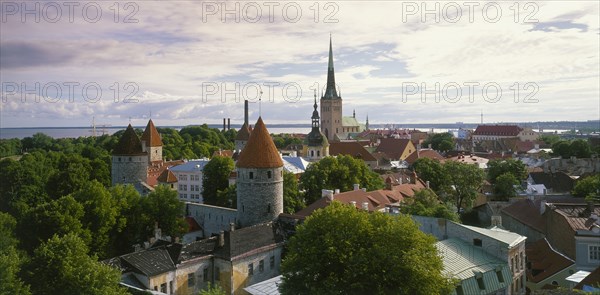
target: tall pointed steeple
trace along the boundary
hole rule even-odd
[[[329,55],[328,66],[327,83],[325,93],[323,96],[324,99],[338,99],[339,97],[336,90],[335,77],[333,61],[332,42],[331,36],[330,34]]]

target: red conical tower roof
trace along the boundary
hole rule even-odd
[[[163,144],[159,134],[153,123],[154,122],[150,119],[148,123],[144,132],[141,137],[141,140],[146,142],[146,145],[150,147],[155,147],[162,146]]]
[[[130,123],[127,128],[119,140],[113,151],[112,155],[137,155],[144,154],[142,147],[141,142]]]
[[[236,165],[240,168],[275,168],[283,166],[283,162],[273,141],[266,127],[263,122],[260,116],[256,123],[244,148],[240,154]]]

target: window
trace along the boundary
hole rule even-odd
[[[220,280],[220,269],[221,268],[217,267],[215,269],[215,280],[218,281]]]
[[[167,287],[166,283],[164,283],[160,285],[160,292],[165,293],[167,293]]]
[[[121,162],[121,157],[118,157],[118,161]]]
[[[504,279],[501,271],[499,270],[497,270],[496,273],[498,280],[500,283],[504,283]]]
[[[251,276],[253,275],[254,271],[253,267],[253,263],[249,263],[251,264],[248,264],[248,275]]]
[[[267,211],[267,213],[271,213],[271,206],[272,205],[268,204]]]
[[[521,252],[520,255],[520,269],[523,270],[524,268],[524,263],[523,252]]]
[[[203,271],[203,281],[206,282],[208,281],[208,269],[206,266]]]
[[[259,271],[262,273],[264,270],[264,260],[260,260],[259,265]]]
[[[275,265],[275,258],[276,257],[272,256],[270,258],[270,268],[273,269],[274,269]]]
[[[173,281],[169,281],[169,294],[173,294],[174,293],[173,290]]]
[[[317,157],[320,157],[320,151],[318,149],[317,153]]]
[[[589,256],[589,260],[592,261],[596,261],[600,260],[600,246],[596,245],[590,245],[588,248]]]
[[[253,172],[249,172],[249,179],[253,179]]]
[[[473,238],[473,245],[475,246],[482,247],[482,240],[480,239],[475,238],[474,240]]]
[[[514,273],[515,272],[514,265],[514,258],[511,258],[511,272]]]
[[[189,275],[188,273],[188,284],[187,282],[188,287],[193,287],[195,284],[195,278],[194,273],[190,273]]]
[[[267,176],[269,180],[272,176],[272,172],[271,171],[267,171]]]

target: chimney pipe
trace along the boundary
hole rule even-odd
[[[248,127],[248,101],[247,98],[244,102],[244,122]]]
[[[226,118],[223,118],[223,131],[226,131]]]
[[[235,229],[235,224],[234,223],[230,223],[229,225],[229,229],[230,231],[234,231]]]
[[[356,208],[356,201],[351,201],[350,204],[351,205]]]
[[[368,202],[363,202],[362,205],[362,209],[368,211],[369,209]]]
[[[227,118],[227,130],[230,130],[230,118]]]
[[[218,243],[219,247],[223,247],[224,245],[225,240],[224,237],[224,231],[221,230],[219,234],[218,241]]]
[[[354,184],[353,186],[353,190],[356,191],[358,191],[360,189],[360,185],[358,184]]]
[[[340,192],[340,190],[339,189],[335,189],[334,192],[335,194],[339,194]]]
[[[426,186],[429,190],[430,186],[430,181],[426,181]]]

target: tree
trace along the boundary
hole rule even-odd
[[[84,188],[90,178],[91,167],[88,159],[76,154],[74,155],[70,155],[62,154],[59,160],[58,168],[49,178],[46,189],[49,195],[56,199]]]
[[[461,208],[466,207],[471,207],[480,189],[484,179],[484,172],[475,165],[468,164],[452,161],[448,161],[443,166],[444,169],[450,180],[446,184],[445,191],[454,202],[457,208],[457,212],[461,212]]]
[[[283,184],[283,192],[284,212],[292,214],[304,208],[306,205],[301,197],[298,186],[298,181],[295,175],[290,172],[284,171]]]
[[[223,190],[218,190],[217,195],[218,203],[223,204],[225,204],[221,206],[236,209],[237,207],[237,189],[236,184],[232,184],[225,189]]]
[[[430,143],[434,150],[437,150],[442,152],[446,152],[453,149],[454,145],[453,142],[453,138],[452,134],[448,133],[437,133],[432,135],[429,138],[423,142],[423,145],[428,146]]]
[[[142,198],[142,206],[144,214],[148,216],[145,220],[149,222],[146,226],[146,233],[151,235],[152,233],[154,222],[157,222],[163,235],[168,235],[174,237],[180,237],[184,233],[187,226],[183,218],[184,212],[184,204],[178,200],[177,192],[164,185],[159,185],[155,187],[155,191],[151,192],[148,196]]]
[[[512,159],[496,159],[488,162],[488,178],[492,184],[495,184],[498,177],[503,174],[508,173],[512,175],[518,181],[526,179],[528,174],[526,167],[524,163],[518,160]]]
[[[108,256],[111,237],[109,234],[117,223],[117,219],[121,213],[117,204],[117,200],[113,198],[109,191],[100,183],[96,181],[92,181],[83,189],[75,193],[74,197],[79,203],[83,205],[84,213],[83,217],[81,221],[84,227],[88,230],[93,233],[90,246],[91,252],[103,258],[107,258]]]
[[[9,294],[26,295],[30,294],[29,287],[20,279],[18,275],[20,271],[23,260],[17,249],[18,241],[14,236],[16,225],[16,220],[9,214],[0,211],[0,238],[0,294]]]
[[[379,175],[371,171],[362,160],[353,158],[347,155],[334,157],[326,157],[310,165],[300,179],[300,189],[305,191],[304,199],[308,205],[321,197],[321,193],[322,189],[340,189],[341,192],[352,190],[354,184],[358,184],[369,191],[383,188],[384,184]]]
[[[202,195],[204,203],[217,206],[227,206],[228,200],[219,200],[218,195],[218,190],[225,190],[229,185],[229,177],[234,168],[234,163],[232,159],[228,157],[215,156],[205,165],[203,169],[202,182],[203,186]]]
[[[434,192],[430,190],[425,189],[423,190],[417,191],[412,199],[412,202],[401,208],[401,212],[405,214],[432,217],[443,218],[457,222],[461,221],[460,220],[458,215],[450,209],[450,206],[445,204],[440,201],[438,197]]]
[[[119,286],[121,275],[119,270],[96,261],[96,256],[88,256],[88,250],[84,241],[74,234],[69,234],[62,236],[55,235],[36,250],[28,266],[27,276],[34,294],[92,294],[127,294],[126,289]]]
[[[111,195],[120,210],[116,225],[112,229],[109,235],[111,238],[111,244],[108,248],[110,251],[108,256],[112,257],[131,252],[134,244],[145,241],[151,230],[153,225],[153,221],[146,213],[142,205],[142,201],[141,197],[135,188],[131,185],[117,185],[110,188]]]
[[[494,194],[498,197],[503,200],[508,200],[516,195],[515,185],[517,185],[521,182],[510,172],[507,172],[497,177],[494,186]]]
[[[446,294],[451,290],[450,281],[442,275],[443,264],[435,246],[435,238],[420,231],[415,223],[407,215],[391,216],[379,212],[369,213],[334,201],[330,206],[316,211],[307,218],[303,224],[298,226],[296,233],[288,242],[288,253],[282,263],[283,282],[280,288],[282,294]]]
[[[430,182],[430,186],[434,191],[439,192],[448,181],[449,177],[446,172],[443,168],[441,163],[437,160],[428,158],[418,158],[413,164],[413,169],[421,179],[425,180]]]
[[[226,292],[218,285],[213,285],[209,282],[206,290],[201,290],[198,295],[226,295]]]
[[[19,220],[17,233],[20,241],[22,249],[32,253],[34,249],[54,235],[76,234],[88,244],[91,239],[91,235],[89,231],[85,229],[81,222],[84,215],[84,207],[71,196],[67,195],[56,200],[42,204],[28,211],[25,217]]]
[[[574,156],[578,158],[588,158],[591,156],[592,152],[591,147],[588,141],[580,139],[578,139],[571,142],[569,147],[570,149],[571,155]]]
[[[597,198],[599,202],[600,200],[599,192],[600,188],[600,174],[594,174],[596,175],[591,175],[577,181],[574,188],[572,192],[573,196],[580,198]]]
[[[552,144],[552,154],[555,156],[559,156],[562,158],[569,158],[571,154],[570,150],[570,146],[569,142],[561,140]]]

